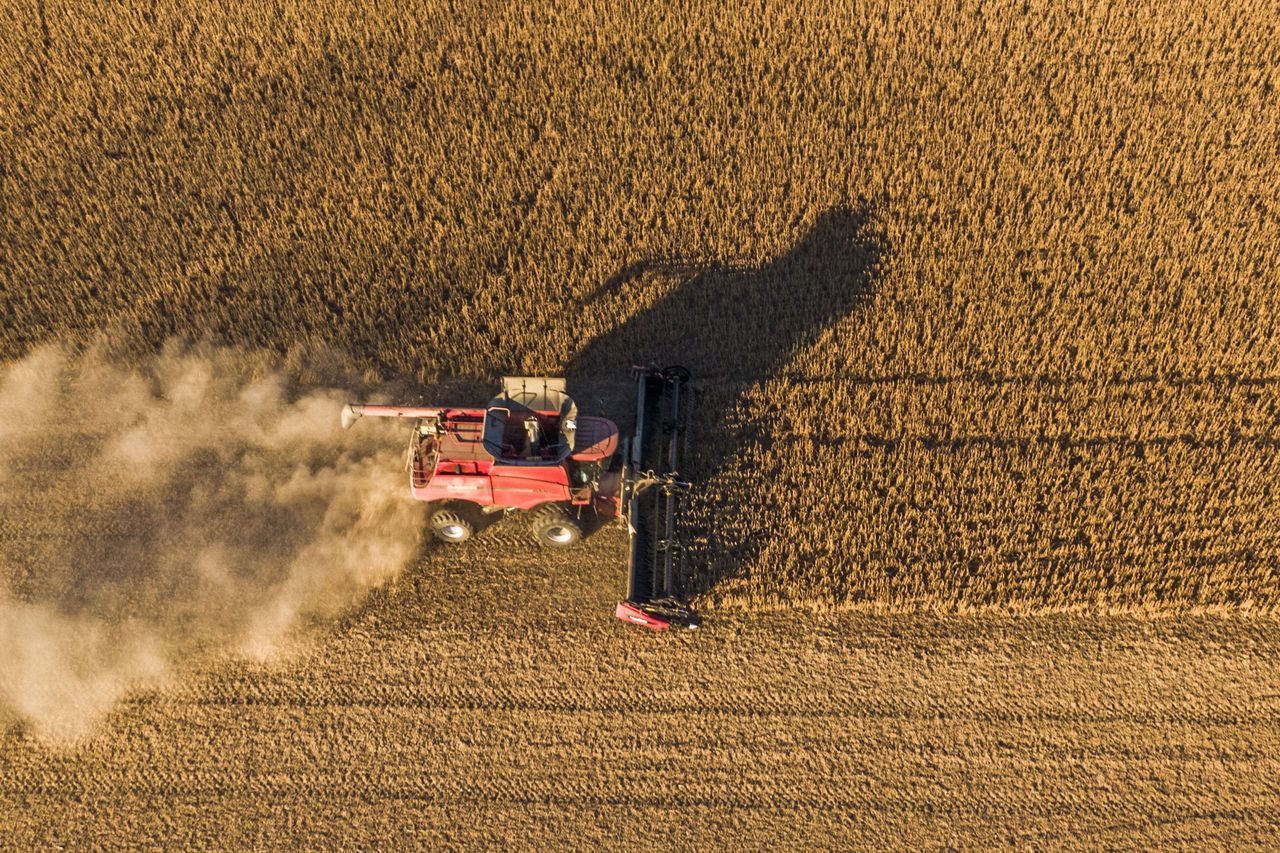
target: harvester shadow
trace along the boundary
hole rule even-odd
[[[803,349],[815,343],[826,329],[867,308],[887,246],[884,236],[873,229],[870,205],[838,207],[823,212],[789,251],[758,267],[680,259],[651,259],[630,265],[604,283],[593,298],[626,307],[660,289],[656,300],[580,350],[565,368],[570,385],[599,400],[627,435],[634,426],[619,414],[629,412],[635,389],[616,382],[620,369],[632,365],[684,365],[692,371],[694,396],[687,453],[680,473],[696,485],[689,503],[684,539],[689,550],[680,586],[686,595],[704,594],[726,579],[742,573],[771,531],[766,508],[716,504],[712,489],[752,447],[771,445],[774,427],[768,414],[750,410],[750,395],[754,388],[782,374]],[[752,516],[767,523],[751,525]]]

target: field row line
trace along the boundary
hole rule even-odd
[[[364,773],[340,774],[248,774],[231,783],[221,774],[184,771],[180,775],[158,774],[154,781],[114,782],[115,792],[162,802],[191,796],[202,801],[211,796],[243,798],[247,793],[279,802],[350,801],[354,799],[377,804],[390,800],[442,805],[484,805],[631,810],[642,808],[785,814],[845,813],[850,821],[866,811],[894,813],[912,812],[936,816],[941,811],[953,819],[965,814],[986,818],[1082,818],[1079,797],[1063,792],[1045,802],[1014,802],[995,794],[925,799],[903,790],[886,803],[869,797],[850,799],[851,785],[833,780],[799,794],[783,793],[782,786],[795,789],[794,780],[778,780],[777,788],[713,778],[692,786],[671,785],[665,794],[624,791],[612,795],[596,792],[611,786],[558,775],[536,778],[499,776],[465,783],[450,779],[442,772],[419,772],[415,778],[387,777]],[[1211,812],[1218,818],[1245,821],[1261,826],[1273,820],[1274,808],[1268,794],[1254,794],[1242,807]],[[6,798],[37,796],[67,796],[67,786],[38,782],[0,790]],[[1130,794],[1115,794],[1112,806],[1120,806],[1133,815],[1149,816],[1152,804]],[[1162,802],[1167,814],[1185,814],[1203,792],[1184,787],[1185,804]],[[87,799],[82,782],[74,781],[79,797]],[[635,776],[620,775],[618,781],[636,782]],[[671,762],[657,762],[659,768]]]
[[[1271,449],[1280,448],[1280,435],[1253,433],[1232,433],[1222,436],[1182,434],[1133,436],[1116,434],[1109,435],[1035,434],[971,434],[965,435],[860,433],[851,435],[830,434],[818,436],[805,434],[782,433],[768,436],[771,444],[801,444],[819,441],[825,446],[852,445],[894,451],[901,446],[953,452],[972,447],[1027,450],[1033,447],[1058,447],[1064,449],[1093,449],[1116,446],[1140,449],[1148,447],[1160,448],[1177,446],[1226,452],[1241,447],[1257,447]]]
[[[790,718],[839,722],[854,719],[906,721],[912,722],[1101,725],[1133,724],[1145,726],[1188,724],[1204,727],[1272,727],[1280,725],[1280,711],[1255,715],[1195,713],[1159,713],[1135,708],[1132,713],[1091,713],[1066,711],[1020,712],[994,709],[984,712],[959,712],[841,706],[837,709],[825,710],[800,705],[783,709],[761,708],[746,697],[742,707],[714,704],[668,703],[645,702],[640,704],[564,702],[560,703],[514,698],[488,700],[444,699],[429,697],[370,697],[363,699],[328,699],[320,701],[298,696],[222,696],[185,700],[166,698],[158,703],[167,706],[206,707],[264,707],[376,709],[391,708],[466,713],[512,712],[563,715],[687,716],[694,715],[742,719]],[[152,705],[154,700],[139,697],[123,700],[126,705]]]
[[[765,376],[741,376],[729,373],[695,375],[692,386],[753,385],[776,381],[799,385],[827,385],[870,386],[899,385],[938,386],[953,384],[973,384],[992,387],[1003,386],[1056,388],[1079,387],[1227,387],[1280,387],[1280,376],[1235,374],[1231,373],[1206,376],[1143,374],[1097,378],[1077,375],[1028,374],[1022,375],[979,372],[950,374],[910,373],[876,375],[847,373],[816,376],[792,372],[783,372]]]

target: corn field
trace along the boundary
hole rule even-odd
[[[450,7],[339,3],[272,9],[170,1],[147,8],[10,3],[0,77],[1,351],[11,358],[48,339],[88,341],[105,334],[134,354],[181,335],[288,352],[338,346],[376,375],[410,377],[426,389],[508,373],[565,372],[590,388],[618,379],[637,356],[689,363],[703,390],[700,589],[709,605],[973,609],[1274,609],[1279,602],[1276,479],[1280,210],[1278,20],[1270,4],[948,4],[938,11],[876,4],[660,9],[632,17],[607,4]],[[857,215],[852,231],[814,226],[842,209]],[[857,262],[840,264],[828,245],[843,239]]]
[[[1275,643],[1280,584],[1280,16],[1273,2],[778,2],[663,4],[313,0],[298,2],[9,0],[0,18],[0,401],[32,399],[34,366],[72,364],[50,346],[110,355],[110,366],[44,396],[93,402],[42,431],[14,404],[0,417],[0,847],[367,848],[645,845],[803,848],[1277,846]],[[622,587],[625,534],[606,529],[572,556],[534,557],[484,536],[451,552],[415,546],[416,529],[383,541],[368,530],[407,512],[388,485],[400,447],[363,433],[328,467],[327,419],[345,388],[293,400],[269,372],[245,369],[252,418],[195,356],[143,379],[120,371],[186,352],[240,352],[323,382],[338,363],[365,388],[391,381],[442,404],[481,404],[501,374],[565,375],[584,412],[626,421],[632,364],[686,364],[694,375],[688,584],[710,629],[676,636],[626,633],[607,616]],[[117,458],[156,462],[116,414],[241,417],[252,439],[196,435],[157,416],[149,426],[204,460],[181,477],[142,485],[167,496],[144,512],[110,488],[140,472],[93,467],[95,435],[123,435]],[[219,506],[213,481],[243,491],[237,525],[270,545],[256,564],[245,542],[183,562],[226,531],[196,512],[185,529],[169,505]],[[172,572],[133,589],[107,564],[124,542],[134,576],[156,561]],[[259,659],[219,640],[225,627],[257,632]],[[119,618],[58,610],[77,598],[111,603]],[[236,453],[260,460],[243,478],[226,461]],[[51,572],[71,541],[87,559]],[[293,485],[287,505],[267,473]]]

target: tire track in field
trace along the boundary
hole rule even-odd
[[[1067,844],[1102,839],[1111,847],[1163,838],[1188,843],[1280,837],[1271,808],[1280,792],[1279,705],[1262,686],[1280,680],[1275,623],[1267,620],[947,619],[802,615],[724,616],[699,636],[676,639],[607,628],[573,617],[494,634],[486,603],[468,600],[463,583],[454,603],[476,619],[469,631],[432,624],[406,632],[386,612],[429,607],[438,589],[404,582],[329,638],[278,664],[209,666],[174,689],[139,696],[119,710],[99,737],[68,755],[48,752],[9,730],[0,746],[9,773],[0,802],[26,804],[17,832],[52,838],[51,823],[75,816],[89,832],[124,824],[157,841],[167,830],[144,816],[156,803],[200,805],[180,823],[186,838],[214,840],[220,817],[253,813],[261,845],[327,837],[355,847],[391,826],[401,836],[490,845],[516,824],[525,843],[543,845],[592,835],[605,814],[615,842],[638,842],[651,833],[654,814],[681,827],[683,843],[721,845],[746,837],[784,844],[808,836],[842,847],[873,842]],[[511,555],[485,561],[481,549],[460,549],[442,567],[461,583],[498,571],[520,582]],[[453,812],[485,815],[474,827],[445,820]]]

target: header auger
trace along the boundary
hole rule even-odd
[[[453,545],[467,541],[495,514],[528,511],[534,540],[543,547],[562,548],[577,544],[593,524],[617,518],[627,523],[629,543],[627,596],[616,607],[617,618],[659,631],[671,627],[697,627],[697,617],[679,601],[684,572],[684,548],[679,529],[682,500],[690,487],[678,474],[686,433],[689,371],[681,367],[637,368],[638,392],[635,436],[620,443],[618,426],[606,418],[580,416],[560,377],[504,377],[500,393],[483,408],[443,407],[350,403],[342,409],[342,426],[347,429],[363,416],[408,418],[414,422],[406,458],[412,496],[429,504],[428,523],[436,539]]]
[[[624,450],[622,502],[629,533],[628,587],[626,599],[618,603],[615,614],[618,618],[650,628],[697,627],[698,619],[679,599],[685,571],[685,548],[679,529],[683,501],[691,486],[678,474],[687,439],[689,370],[676,366],[663,369],[636,369],[638,384],[635,434]]]

